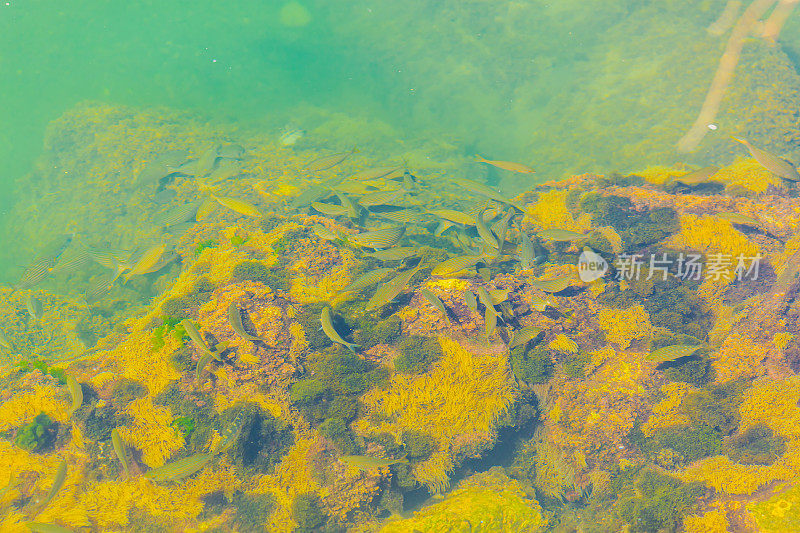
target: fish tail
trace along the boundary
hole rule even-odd
[[[487,162],[487,160],[479,155],[477,154],[475,154],[475,161],[478,162]]]
[[[356,349],[361,348],[361,346],[353,343],[346,343],[347,348],[351,350],[354,354],[356,351]]]
[[[749,144],[748,141],[745,140],[731,135],[730,138],[746,146]]]

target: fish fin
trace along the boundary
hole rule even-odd
[[[730,136],[731,139],[742,144],[746,146],[750,143],[749,142],[745,140],[734,136]]]
[[[349,350],[355,353],[357,348],[360,349],[361,347],[362,346],[352,343],[347,343],[346,345]]]
[[[486,162],[487,160],[478,154],[475,154],[475,161],[478,162]]]

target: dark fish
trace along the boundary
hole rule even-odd
[[[165,226],[167,227],[183,223],[194,219],[200,206],[200,202],[191,202],[168,210],[153,217],[153,222],[159,226]]]
[[[647,360],[662,363],[676,360],[677,359],[690,356],[697,352],[703,345],[674,345],[660,348],[654,351],[649,353],[646,357]]]
[[[467,307],[474,312],[478,313],[478,303],[474,293],[471,291],[464,291],[464,300]]]
[[[235,302],[231,302],[227,310],[227,315],[229,323],[234,331],[242,338],[249,341],[262,341],[262,338],[248,333],[245,329],[243,323],[240,310]]]
[[[402,199],[405,193],[405,192],[401,190],[391,191],[381,190],[364,195],[358,200],[358,204],[364,207],[372,207],[384,205],[392,205],[397,201]]]
[[[111,431],[112,446],[120,462],[123,467],[125,473],[128,474],[129,471],[127,455],[127,451],[125,445],[120,436],[116,428]]]
[[[365,254],[378,260],[383,261],[403,260],[421,253],[418,247],[395,247],[387,249]]]
[[[387,277],[389,273],[393,272],[395,269],[387,268],[382,268],[380,269],[376,269],[365,273],[340,291],[340,293],[355,292],[359,291],[376,284]]]
[[[334,327],[330,308],[326,307],[322,310],[320,319],[321,321],[323,331],[330,340],[346,347],[352,351],[359,347],[358,345],[345,341]]]
[[[157,468],[152,469],[144,474],[145,478],[155,482],[172,481],[177,481],[189,476],[201,470],[214,458],[214,454],[204,453],[200,453],[180,459]]]
[[[521,345],[527,344],[531,340],[537,337],[541,333],[541,329],[531,326],[529,326],[513,332],[508,347],[509,350]]]
[[[67,473],[67,464],[65,461],[61,460],[57,467],[51,487],[47,495],[34,512],[34,516],[39,514],[46,508],[63,486]]]

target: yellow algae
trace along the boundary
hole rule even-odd
[[[686,533],[727,533],[729,524],[725,512],[718,510],[713,510],[700,515],[688,515],[684,517],[683,526]]]
[[[706,280],[716,278],[720,281],[728,281],[732,279],[740,256],[744,259],[744,267],[749,267],[750,263],[759,251],[758,245],[752,242],[742,233],[735,229],[729,221],[710,215],[699,216],[687,214],[680,216],[680,232],[674,235],[666,241],[665,245],[677,249],[689,249],[709,254],[705,271]],[[710,272],[711,263],[717,266]]]
[[[773,343],[777,349],[781,350],[785,350],[789,344],[794,338],[793,334],[786,332],[779,332],[774,335],[773,339]]]
[[[641,427],[643,434],[647,437],[651,437],[657,432],[668,427],[677,426],[691,423],[691,421],[682,408],[682,404],[687,395],[697,390],[696,388],[688,384],[681,382],[671,382],[664,385],[661,390],[662,394],[666,397],[653,406],[651,414],[648,420]]]
[[[591,229],[591,216],[585,213],[575,219],[566,206],[566,199],[569,194],[570,190],[553,190],[541,193],[537,202],[527,206],[526,219],[530,221],[539,229],[557,228],[582,233]]]
[[[133,331],[109,356],[115,358],[123,376],[144,383],[151,395],[156,396],[171,382],[181,378],[181,374],[174,368],[170,356],[181,347],[183,341],[168,335],[163,338],[164,342],[163,346],[157,350],[152,350],[151,333],[144,331]]]
[[[245,383],[240,385],[230,387],[227,392],[220,391],[217,395],[215,407],[218,412],[222,412],[239,402],[252,402],[256,403],[276,418],[288,417],[289,407],[288,397],[284,396],[280,396],[276,393],[267,394],[259,390],[257,386],[253,383]]]
[[[440,450],[452,449],[453,439],[471,436],[479,440],[489,439],[497,419],[506,412],[515,398],[507,362],[503,354],[487,354],[479,356],[467,352],[454,340],[440,336],[440,342],[444,355],[426,374],[415,376],[397,374],[392,377],[388,391],[374,390],[367,393],[363,399],[370,410],[391,421],[371,426],[365,425],[359,426],[359,430],[367,432],[387,431],[398,435],[401,431],[413,430],[433,436],[439,442]],[[452,463],[435,455],[414,468],[421,474],[427,471],[426,480],[433,489],[441,488],[441,478],[446,477]],[[429,472],[434,460],[446,470]]]
[[[448,292],[458,292],[460,293],[468,289],[472,285],[467,281],[462,279],[452,278],[441,278],[437,279],[433,278],[427,281],[425,285],[432,288],[438,288]]]
[[[18,383],[19,391],[10,398],[0,404],[0,431],[6,431],[28,423],[41,413],[45,413],[51,418],[60,422],[68,422],[70,402],[65,388],[52,379],[48,377],[42,380],[32,379],[27,379],[22,383]]]
[[[636,305],[625,309],[613,309],[607,308],[601,309],[598,315],[598,322],[601,328],[605,332],[607,341],[615,343],[624,349],[628,348],[634,340],[645,338],[650,335],[652,327],[649,319],[649,315],[641,305]]]
[[[718,350],[711,355],[713,367],[716,372],[716,381],[720,383],[743,377],[753,377],[761,375],[766,371],[761,361],[767,356],[767,346],[757,343],[752,339],[739,332],[734,332],[727,336]]]
[[[599,459],[609,457],[620,451],[636,420],[647,407],[647,401],[652,385],[652,371],[642,360],[640,354],[629,352],[611,351],[602,354],[605,362],[585,380],[567,380],[563,378],[551,385],[551,397],[547,402],[552,406],[547,413],[547,425],[550,431],[549,440],[568,450],[576,450]]]
[[[441,501],[417,511],[410,518],[389,520],[379,531],[383,533],[406,533],[412,531],[449,531],[466,533],[473,530],[474,525],[479,525],[481,531],[501,533],[509,531],[514,531],[534,533],[543,529],[547,522],[537,501],[529,495],[520,482],[509,478],[500,470],[490,470],[489,472],[477,474],[463,481]]]
[[[684,174],[686,172],[674,168],[663,166],[651,166],[636,172],[636,175],[642,178],[647,182],[656,185],[663,185],[672,177]]]
[[[800,408],[797,404],[800,399],[800,381],[795,379],[783,381],[772,381],[760,379],[754,382],[752,387],[745,392],[743,403],[740,407],[741,421],[741,427],[745,429],[759,423],[767,424],[776,434],[792,440],[800,439]]]
[[[552,350],[562,351],[572,353],[578,353],[578,346],[576,342],[565,335],[564,334],[560,334],[553,339],[547,346]]]
[[[729,186],[733,186],[757,193],[764,193],[770,185],[780,188],[784,188],[781,179],[765,168],[754,159],[748,158],[741,158],[732,164],[721,168],[714,174],[714,180],[724,183]]]
[[[289,327],[289,331],[292,338],[289,354],[291,360],[296,361],[300,355],[308,350],[308,342],[303,327],[297,322],[292,322]]]
[[[171,456],[184,445],[183,439],[171,425],[173,417],[169,409],[164,407],[154,406],[150,397],[143,397],[130,403],[126,409],[126,413],[131,417],[131,422],[118,428],[120,436],[131,446],[141,451],[142,455],[142,462],[152,468],[164,465]]]

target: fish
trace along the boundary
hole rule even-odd
[[[440,221],[435,230],[434,233],[435,236],[440,236],[450,228],[454,226],[454,223],[447,220]]]
[[[8,339],[5,333],[1,328],[0,330],[0,348],[4,349],[8,351],[13,351],[14,349],[12,344]]]
[[[761,225],[760,221],[752,217],[742,214],[734,212],[720,212],[715,215],[721,219],[726,220],[732,223],[741,225],[757,227]]]
[[[171,150],[160,155],[145,165],[137,178],[139,183],[144,184],[158,181],[171,174],[178,172],[178,168],[188,159],[188,151],[184,150]]]
[[[340,293],[356,292],[364,289],[378,283],[387,277],[389,273],[394,272],[394,269],[388,268],[380,268],[365,273],[341,290]]]
[[[308,205],[315,201],[322,199],[329,193],[328,189],[320,185],[313,185],[307,189],[293,199],[290,204],[292,208],[297,208]]]
[[[112,279],[113,275],[105,274],[97,277],[91,281],[84,295],[85,298],[88,303],[93,303],[99,300],[109,292],[113,284],[114,279]]]
[[[173,188],[158,188],[152,198],[153,202],[160,205],[168,203],[174,199],[177,195],[177,191]]]
[[[512,335],[507,348],[510,350],[518,346],[526,344],[531,340],[537,337],[542,332],[539,328],[532,326],[528,326],[519,330],[515,330]]]
[[[279,137],[279,143],[283,146],[292,146],[298,142],[305,134],[305,130],[295,126],[291,125],[287,125]]]
[[[243,215],[257,218],[261,218],[263,215],[259,209],[250,203],[237,199],[212,195],[212,198],[218,202],[221,205],[227,208]]]
[[[454,178],[449,180],[456,185],[468,191],[488,198],[507,205],[511,205],[524,212],[524,208],[516,202],[510,200],[492,188],[482,183],[472,180],[464,178]]]
[[[449,317],[447,309],[441,299],[437,296],[431,291],[427,288],[422,288],[420,291],[420,295],[422,296],[438,310],[447,317]]]
[[[51,272],[54,276],[61,273],[75,273],[85,268],[91,261],[88,250],[82,247],[81,249],[74,251],[68,255],[66,253],[61,256],[53,268]]]
[[[690,356],[696,353],[703,345],[674,345],[672,346],[666,346],[649,353],[646,357],[646,360],[658,362],[659,364],[676,360],[680,358]]]
[[[328,241],[333,241],[339,239],[339,236],[333,231],[326,227],[321,224],[317,223],[312,228],[312,230],[320,239]]]
[[[494,305],[498,305],[508,300],[508,296],[512,289],[501,289],[497,288],[495,289],[491,289],[487,291]]]
[[[448,209],[434,209],[432,210],[428,210],[429,213],[447,221],[457,224],[469,226],[475,225],[475,218],[465,213],[456,210]]]
[[[345,341],[334,327],[330,307],[326,307],[322,310],[320,319],[321,321],[323,331],[328,338],[335,343],[343,345],[353,352],[361,346]]]
[[[474,312],[478,313],[478,303],[475,294],[471,291],[465,291],[463,296],[465,303],[468,308]]]
[[[552,228],[539,231],[536,235],[543,239],[561,242],[577,241],[588,237],[586,234],[579,233],[563,229]]]
[[[382,211],[376,212],[371,210],[371,214],[396,222],[404,224],[414,224],[419,223],[426,219],[426,215],[413,209],[398,209],[400,210]]]
[[[190,174],[198,178],[204,177],[212,171],[218,158],[218,145],[214,144],[202,153],[195,162],[186,169]]]
[[[542,313],[551,303],[535,294],[531,294],[531,307],[535,310]]]
[[[144,478],[154,482],[174,481],[178,481],[191,475],[203,469],[215,456],[209,453],[200,453],[189,456],[150,470],[144,474]]]
[[[572,275],[564,275],[553,278],[543,279],[534,279],[530,280],[530,284],[534,287],[545,292],[554,293],[560,292],[568,287],[572,279]]]
[[[747,140],[731,136],[732,139],[744,145],[748,150],[754,159],[765,168],[774,174],[786,180],[796,182],[800,181],[800,175],[794,165],[788,161],[771,153],[758,148],[754,146]]]
[[[347,209],[345,206],[341,205],[319,202],[316,201],[311,203],[311,206],[317,211],[328,216],[342,216],[347,214]]]
[[[26,306],[30,317],[35,320],[40,320],[43,316],[44,310],[42,302],[31,294],[28,294],[25,300]]]
[[[231,302],[228,307],[227,312],[228,321],[234,332],[244,339],[250,341],[263,341],[262,337],[251,335],[245,331],[240,310],[235,302]]]
[[[668,182],[676,182],[688,186],[698,185],[710,181],[710,178],[720,170],[719,167],[713,166],[708,166],[687,173],[683,175],[668,180]]]
[[[183,223],[195,219],[200,206],[200,202],[190,202],[174,208],[172,208],[160,214],[153,217],[153,221],[157,226],[168,227]]]
[[[222,343],[223,347],[218,346],[213,350],[207,345],[202,335],[192,321],[188,319],[184,319],[179,323],[184,329],[187,335],[196,347],[203,353],[210,355],[215,359],[222,362],[221,352],[222,353],[227,345],[226,343]]]
[[[197,384],[201,384],[200,377],[203,371],[208,364],[214,357],[212,353],[208,352],[203,352],[198,359],[195,370],[195,376]]]
[[[199,206],[195,214],[195,221],[201,221],[205,219],[209,216],[216,210],[220,203],[210,198],[206,198]]]
[[[146,250],[126,275],[126,281],[130,280],[130,278],[136,275],[141,275],[145,274],[158,263],[165,251],[168,244],[164,243]]]
[[[239,160],[231,159],[220,159],[215,169],[207,177],[210,183],[217,184],[226,180],[229,180],[245,173],[242,169],[242,164]]]
[[[53,523],[35,522],[25,522],[25,526],[33,533],[73,533],[73,530]]]
[[[443,277],[450,276],[469,268],[473,267],[483,260],[481,256],[454,256],[438,264],[432,269],[431,274],[432,276]]]
[[[405,226],[389,226],[389,227],[368,231],[361,233],[347,236],[346,238],[349,244],[361,247],[376,249],[383,249],[390,248],[400,240],[404,234],[406,229]]]
[[[52,485],[48,493],[39,505],[37,509],[34,511],[33,516],[37,515],[46,508],[63,486],[67,473],[67,463],[62,459],[57,466]]]
[[[350,177],[351,180],[362,181],[368,181],[384,177],[403,168],[399,166],[394,166],[392,167],[379,167],[366,169],[358,172]]]
[[[117,428],[114,428],[111,433],[112,446],[116,455],[120,462],[126,475],[129,475],[129,470],[126,447],[119,434]]]
[[[490,306],[485,308],[485,322],[486,332],[487,336],[491,336],[496,329],[497,324],[498,312],[492,307]]]
[[[504,216],[498,221],[493,224],[490,228],[497,238],[499,243],[504,243],[508,232],[508,226],[511,220],[516,213],[513,209],[509,209]]]
[[[533,244],[529,236],[525,232],[521,231],[519,233],[520,250],[519,257],[521,268],[524,270],[528,270],[533,268],[535,261],[535,252]]]
[[[243,157],[245,152],[245,148],[237,143],[228,143],[222,145],[218,147],[217,152],[217,156],[221,158],[237,160]]]
[[[356,146],[350,151],[337,153],[319,158],[312,161],[305,166],[304,169],[309,172],[315,172],[329,169],[340,164],[357,151]]]
[[[83,405],[83,391],[81,386],[72,375],[66,375],[66,381],[70,394],[72,400],[72,404],[68,415],[71,416]]]
[[[340,457],[340,461],[341,461],[349,466],[362,471],[368,471],[387,467],[395,464],[404,463],[408,463],[408,459],[405,457],[398,459],[377,458],[365,455],[345,455]]]
[[[491,230],[485,224],[482,213],[479,213],[475,218],[475,224],[478,234],[486,245],[493,250],[499,250],[500,244],[497,238]]]
[[[364,254],[378,260],[383,261],[403,260],[421,253],[418,247],[395,247],[384,250],[381,250]]]
[[[345,210],[345,215],[349,218],[353,219],[358,218],[360,213],[361,209],[357,203],[347,196],[341,193],[337,192],[336,195],[339,199],[342,206]]]
[[[378,288],[371,298],[367,303],[366,310],[374,309],[389,303],[397,297],[403,290],[413,277],[420,269],[422,265],[419,265],[412,269],[402,272]]]
[[[536,173],[533,169],[525,165],[513,162],[497,160],[488,160],[476,154],[475,157],[475,161],[488,164],[504,170],[521,173]]]
[[[57,259],[53,257],[41,257],[33,261],[24,271],[16,285],[13,286],[13,292],[30,288],[38,284],[49,275],[57,263]]]
[[[478,287],[478,298],[480,302],[486,307],[490,307],[494,308],[496,303],[489,293],[485,287]]]
[[[225,429],[222,433],[220,443],[214,452],[216,454],[222,453],[231,447],[235,442],[247,418],[246,415],[248,410],[241,408],[230,424]]]
[[[401,190],[392,191],[380,190],[364,195],[358,200],[358,204],[364,207],[372,207],[384,205],[392,205],[397,200],[402,198],[405,192]]]

